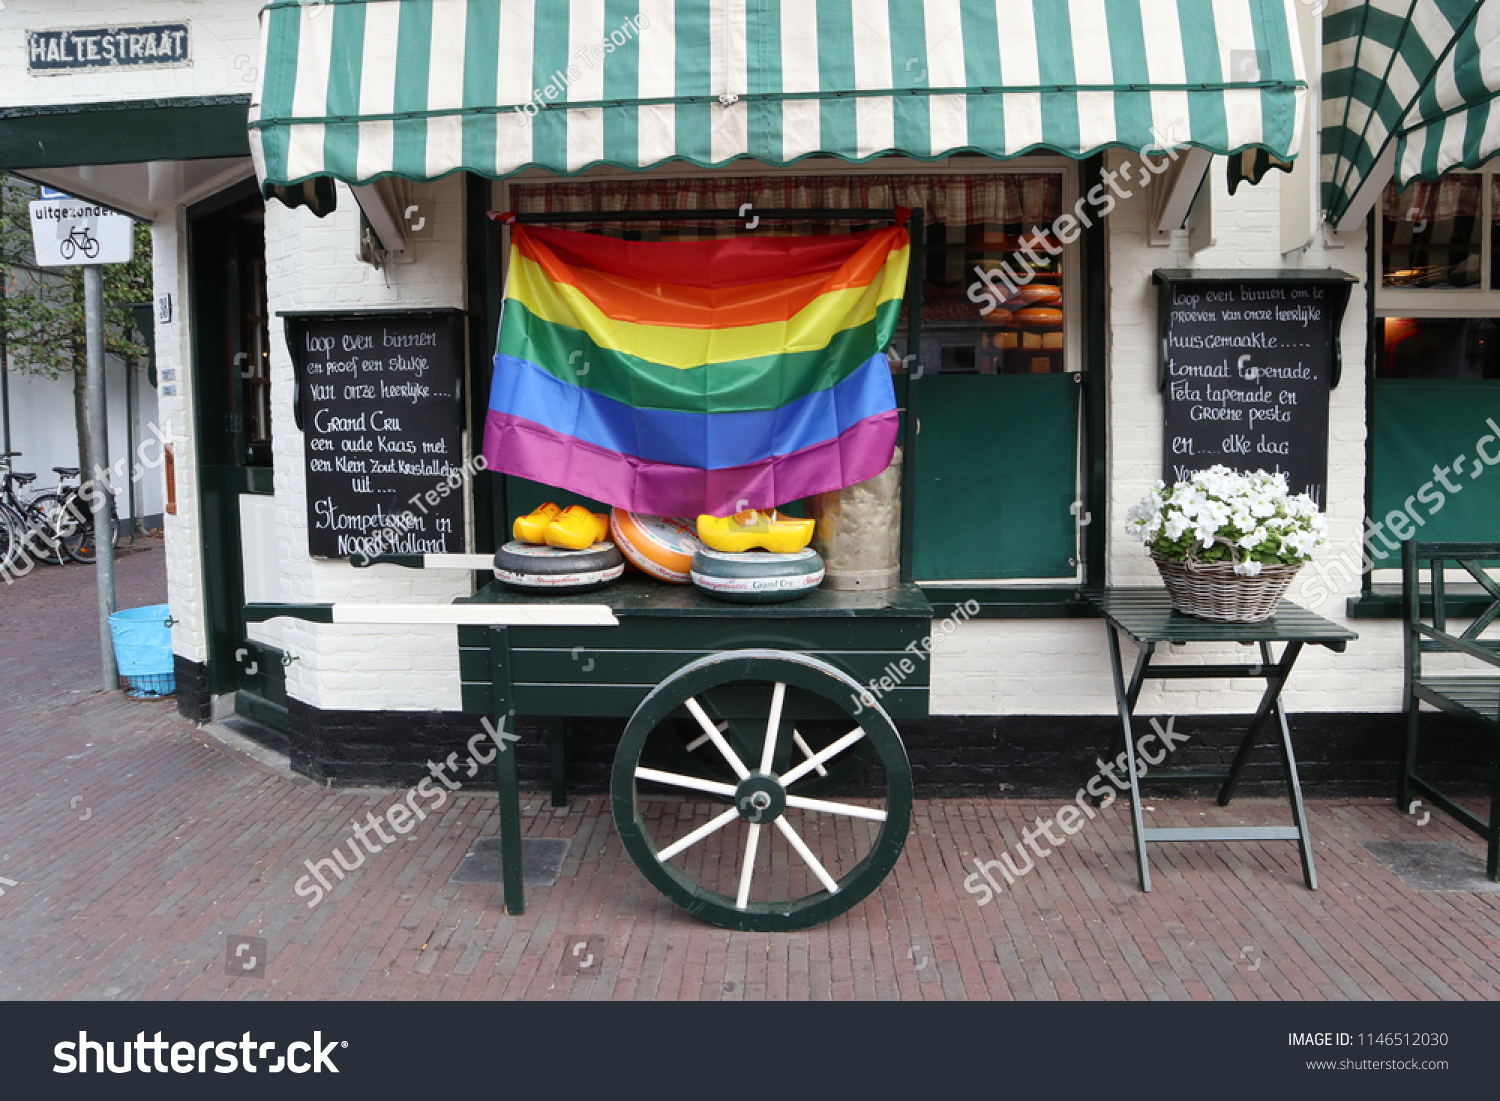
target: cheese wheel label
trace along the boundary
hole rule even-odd
[[[602,570],[571,573],[541,575],[522,573],[497,568],[493,571],[496,578],[503,583],[519,588],[546,590],[551,589],[562,589],[605,584],[621,576],[624,568],[623,564]]]
[[[817,587],[823,579],[824,571],[820,569],[816,573],[770,577],[729,578],[707,575],[694,571],[692,577],[694,584],[703,589],[719,593],[752,593],[809,590]]]
[[[556,559],[571,556],[601,553],[613,549],[614,545],[609,542],[596,543],[592,547],[579,550],[536,544],[529,544],[518,542],[508,542],[503,549],[510,555],[546,559]]]

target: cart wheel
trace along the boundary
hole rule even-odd
[[[892,720],[855,680],[825,662],[804,655],[770,650],[744,650],[706,656],[686,665],[650,692],[627,723],[612,766],[614,820],[632,861],[663,894],[692,913],[722,927],[756,931],[788,931],[816,925],[850,909],[879,886],[900,855],[910,821],[912,782],[906,754]],[[692,717],[738,782],[728,782],[652,767],[654,761],[680,759],[681,742],[672,719],[683,710]],[[850,759],[867,763],[864,773],[881,798],[857,802],[820,800],[800,794],[799,780],[844,775]],[[840,720],[838,737],[803,736],[802,726],[825,728],[831,719]],[[701,804],[730,803],[720,813]],[[733,717],[715,722],[710,713]]]

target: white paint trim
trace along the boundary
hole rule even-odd
[[[1296,25],[1300,42],[1300,56],[1309,84],[1302,106],[1301,139],[1291,172],[1281,179],[1280,210],[1281,252],[1283,256],[1308,248],[1315,242],[1322,217],[1321,190],[1321,130],[1320,119],[1322,99],[1322,20],[1309,3],[1296,4]]]
[[[1394,175],[1396,147],[1396,141],[1392,139],[1370,173],[1363,181],[1351,199],[1344,213],[1333,226],[1339,234],[1362,231],[1366,217]]]
[[[1148,241],[1152,246],[1164,247],[1170,244],[1173,233],[1181,228],[1212,162],[1213,154],[1205,149],[1193,147],[1186,150],[1160,180],[1154,181],[1148,229]]]
[[[423,569],[490,570],[494,565],[493,556],[485,554],[423,554]]]
[[[408,251],[410,246],[407,237],[404,223],[398,212],[402,205],[402,200],[391,177],[384,177],[369,185],[350,187],[353,196],[378,237],[385,252],[395,257]]]
[[[435,604],[362,604],[340,603],[333,606],[333,624],[393,624],[483,626],[617,626],[618,621],[606,605]]]
[[[214,194],[246,179],[254,178],[255,174],[253,161],[246,156],[220,173],[184,192],[172,201],[185,207],[190,206],[202,199]]]

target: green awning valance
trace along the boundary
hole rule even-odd
[[[843,2],[635,0],[620,4],[581,0],[337,0],[315,4],[275,0],[262,12],[261,80],[251,112],[252,143],[263,183],[281,186],[324,175],[358,185],[386,175],[430,180],[460,169],[498,178],[532,165],[567,175],[600,163],[635,169],[675,160],[710,168],[744,157],[782,166],[819,153],[857,163],[892,152],[927,161],[966,151],[1003,159],[1040,149],[1080,158],[1112,144],[1135,149],[1194,144],[1223,154],[1258,147],[1284,159],[1296,155],[1305,85],[1290,0],[849,0]]]

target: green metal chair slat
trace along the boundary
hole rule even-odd
[[[1500,543],[1422,543],[1410,540],[1403,542],[1403,595],[1406,737],[1405,752],[1398,784],[1397,804],[1406,813],[1415,791],[1487,841],[1486,871],[1489,878],[1500,882],[1500,752],[1495,761],[1488,818],[1479,817],[1416,773],[1423,702],[1479,727],[1500,741],[1500,676],[1485,674],[1429,676],[1423,673],[1423,654],[1438,653],[1466,657],[1489,667],[1500,667],[1500,640],[1479,638],[1500,616],[1500,586],[1478,563],[1500,557]],[[1466,571],[1493,600],[1486,609],[1471,605],[1464,610],[1474,614],[1473,622],[1460,635],[1449,632],[1445,574],[1449,563]],[[1428,572],[1428,590],[1431,594],[1430,623],[1424,620],[1422,571]]]

